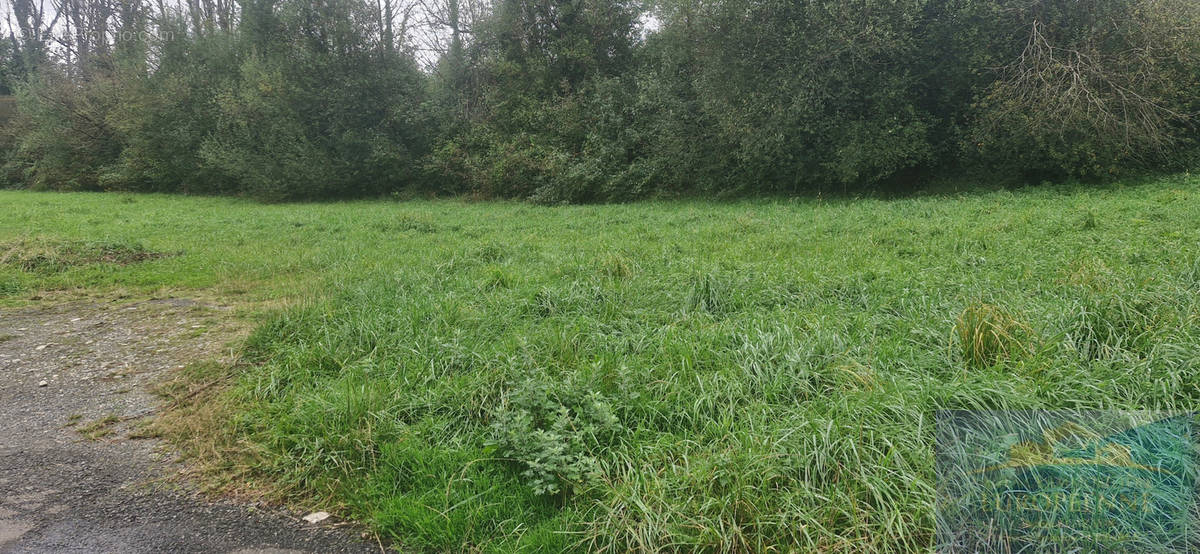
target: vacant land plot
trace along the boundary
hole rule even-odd
[[[554,208],[518,204],[435,201],[265,205],[226,199],[0,192],[0,302],[23,305],[35,296],[136,295],[199,289],[223,298],[276,304],[247,341],[240,366],[193,368],[165,391],[184,402],[162,424],[195,454],[228,474],[269,484],[278,492],[321,500],[414,550],[512,549],[906,551],[929,547],[933,532],[933,416],[936,409],[1101,408],[1186,409],[1200,398],[1200,179],[1185,176],[1132,186],[1048,189],[882,200],[713,203],[685,202]]]

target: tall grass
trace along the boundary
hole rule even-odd
[[[0,280],[12,279],[26,291],[76,287],[183,293],[186,287],[291,299],[291,307],[271,313],[247,342],[234,386],[221,394],[226,459],[233,453],[281,490],[365,521],[405,549],[421,551],[745,551],[904,552],[931,548],[934,538],[933,418],[937,409],[1115,408],[1189,410],[1200,400],[1200,314],[1196,273],[1200,257],[1200,180],[1184,177],[1130,187],[1050,189],[890,200],[711,203],[670,202],[617,206],[543,208],[516,204],[429,202],[262,206],[227,200],[139,197],[130,205],[107,196],[1,193],[0,242],[19,236],[108,237],[182,255],[135,264],[76,267],[49,275],[0,266]]]
[[[954,330],[962,358],[968,367],[975,369],[984,369],[1004,360],[1019,357],[1033,348],[1025,342],[1030,330],[1002,308],[988,303],[973,303],[965,308],[955,323]]]

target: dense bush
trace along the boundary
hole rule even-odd
[[[931,116],[916,107],[914,90],[922,84],[906,67],[920,46],[914,32],[922,2],[833,2],[795,3],[788,1],[774,1],[744,6],[728,4],[719,7],[707,34],[699,39],[712,45],[700,53],[700,71],[696,81],[703,109],[710,111],[721,144],[727,147],[746,187],[793,190],[824,184],[858,184],[877,181],[928,159],[932,151],[927,137]]]
[[[110,122],[110,115],[118,102],[122,83],[110,77],[97,77],[82,83],[72,82],[65,74],[50,70],[44,70],[18,94],[19,117],[9,124],[15,128],[15,139],[6,172],[32,187],[71,190],[93,190],[99,188],[100,173],[116,161],[122,150],[119,137]]]
[[[521,474],[536,494],[569,494],[576,488],[594,484],[601,472],[598,458],[622,429],[610,403],[595,391],[584,395],[554,394],[543,381],[529,380],[515,388],[506,406],[497,411],[492,428],[494,437],[490,443],[498,447],[499,453],[523,465]]]
[[[1048,0],[1036,3],[1002,2],[977,8],[979,18],[988,21],[987,28],[1007,29],[1015,39],[992,63],[1000,67],[993,79],[979,90],[968,138],[981,158],[993,166],[1069,176],[1100,177],[1183,160],[1197,135],[1192,122],[1197,106],[1196,84],[1200,74],[1200,35],[1188,30],[1200,22],[1200,6],[1193,2],[1170,0],[1123,0],[1082,5],[1068,0]]]
[[[1051,0],[1030,2],[663,2],[654,7],[660,26],[641,41],[623,27],[596,26],[582,39],[627,43],[634,53],[618,71],[605,71],[600,63],[582,64],[588,70],[560,75],[557,91],[546,87],[548,66],[513,60],[503,34],[477,42],[482,58],[507,61],[481,65],[492,110],[470,116],[468,130],[447,142],[455,147],[439,151],[438,168],[457,160],[454,174],[472,190],[487,195],[526,197],[547,202],[609,200],[691,192],[717,195],[859,189],[960,168],[978,168],[998,177],[1039,181],[1048,178],[1103,177],[1172,165],[1191,166],[1200,46],[1188,29],[1200,21],[1200,10],[1189,2],[1133,0],[1096,5]],[[536,29],[544,23],[532,17],[521,28]],[[571,28],[554,26],[566,37]]]
[[[378,42],[378,25],[360,5],[336,1],[323,5],[294,1],[275,5],[260,25],[243,25],[237,32],[190,35],[184,20],[162,22],[163,31],[144,47],[155,54],[132,56],[115,53],[85,79],[67,79],[67,68],[46,64],[24,85],[16,144],[8,167],[22,174],[27,185],[40,188],[144,190],[240,194],[271,200],[378,194],[419,181],[428,139],[420,109],[424,93],[424,80],[411,57]]]
[[[157,70],[153,72],[142,70],[129,77],[130,85],[111,120],[124,141],[120,159],[105,172],[102,184],[107,188],[149,191],[200,193],[235,193],[234,181],[201,158],[201,146],[219,122],[219,96],[225,85],[237,79],[242,58],[237,47],[237,37],[225,35],[188,39],[182,22],[177,22],[169,40],[161,44]]]
[[[418,68],[421,57],[396,36],[396,3],[256,1],[224,15],[169,12],[151,19],[148,4],[114,13],[114,29],[155,29],[135,39],[92,45],[88,56],[57,58],[52,47],[13,35],[0,42],[0,92],[18,90],[22,113],[0,139],[8,181],[40,188],[149,190],[247,195],[272,200],[376,195],[411,188],[488,197],[518,197],[548,203],[623,200],[657,195],[785,193],[905,186],[948,171],[975,170],[1014,180],[1101,178],[1163,168],[1191,168],[1200,158],[1194,119],[1200,104],[1200,5],[1186,0],[1123,0],[1088,4],[1069,0],[921,1],[663,0],[648,6],[623,0],[494,0],[477,5],[453,0],[431,6],[432,35],[452,37],[427,72]]]

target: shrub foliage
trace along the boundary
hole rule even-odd
[[[108,30],[62,51],[38,28],[34,3],[18,0],[11,31],[0,43],[0,94],[17,93],[21,112],[0,137],[7,184],[41,188],[144,190],[247,195],[271,200],[368,196],[409,189],[528,199],[549,203],[602,201],[694,193],[721,195],[906,187],[949,170],[972,169],[1017,180],[1108,177],[1151,169],[1196,165],[1195,115],[1200,106],[1200,5],[1187,0],[814,1],[572,0],[450,0],[424,7],[424,25],[410,24],[398,2],[255,0],[220,9],[157,9],[149,2],[79,1],[81,24]]]

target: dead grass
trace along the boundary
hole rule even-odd
[[[110,414],[103,417],[78,427],[77,431],[80,435],[89,440],[98,440],[107,436],[113,433],[113,426],[120,421],[120,417]]]
[[[150,250],[138,243],[130,242],[98,241],[54,241],[31,239],[21,239],[16,241],[0,244],[0,265],[11,265],[28,272],[55,273],[75,267],[98,264],[128,265],[166,257],[172,254]]]
[[[236,422],[239,410],[230,393],[240,367],[238,362],[227,363],[208,361],[189,365],[155,388],[154,392],[164,399],[164,406],[159,415],[142,430],[144,434],[167,440],[189,461],[188,474],[204,491],[250,501],[276,501],[286,496],[258,477],[254,468],[262,466],[257,448],[240,438],[238,430],[230,423]]]

